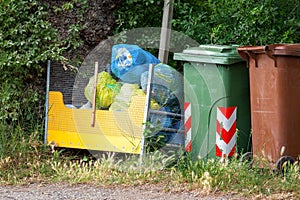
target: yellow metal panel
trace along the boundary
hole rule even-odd
[[[47,142],[55,142],[60,147],[76,148],[96,150],[130,153],[134,153],[138,154],[140,151],[140,143],[142,135],[142,123],[144,111],[145,100],[145,96],[134,96],[128,110],[122,111],[96,110],[96,122],[94,127],[91,127],[92,110],[87,109],[85,110],[81,109],[67,108],[63,102],[63,96],[61,92],[57,92],[51,91],[49,94],[48,133]]]

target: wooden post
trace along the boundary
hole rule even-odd
[[[160,43],[158,59],[163,63],[167,64],[168,62],[169,47],[171,31],[171,22],[173,14],[173,6],[174,0],[165,0],[164,5],[163,17],[162,22],[162,26],[160,38]]]
[[[98,62],[95,62],[94,77],[94,82],[93,95],[92,110],[92,115],[91,126],[93,127],[95,126],[96,110],[96,102],[97,88],[98,72]]]

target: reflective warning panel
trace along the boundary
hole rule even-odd
[[[233,155],[236,151],[236,123],[237,107],[235,106],[233,107],[227,107],[229,108],[222,107],[218,107],[217,112],[216,133],[216,156],[221,157],[229,157]]]

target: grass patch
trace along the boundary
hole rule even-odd
[[[204,161],[202,160],[192,161],[189,156],[181,157],[174,162],[174,158],[155,152],[146,157],[142,166],[140,165],[138,156],[119,156],[116,154],[102,154],[96,158],[88,154],[71,154],[66,150],[58,150],[51,152],[50,148],[44,148],[41,140],[39,131],[33,131],[29,134],[18,128],[11,129],[0,125],[0,184],[24,184],[30,182],[67,182],[71,184],[84,183],[88,183],[102,185],[117,185],[130,186],[150,184],[156,184],[160,185],[167,191],[171,191],[196,190],[200,193],[206,194],[217,193],[232,193],[237,195],[258,198],[284,199],[289,198],[295,199],[300,198],[300,174],[299,165],[296,161],[290,168],[288,173],[282,174],[273,172],[272,170],[264,169],[254,166],[250,169],[249,164],[240,162],[237,158],[220,160],[212,160]]]
[[[0,123],[0,183],[5,184],[16,184],[34,181],[44,180],[50,175],[52,174],[52,170],[49,167],[49,162],[53,157],[43,146],[40,139],[40,133],[37,129],[29,133],[23,130],[19,127],[11,126],[4,125]]]

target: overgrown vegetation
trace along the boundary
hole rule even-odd
[[[37,128],[36,130],[32,129],[32,132],[25,131],[18,127],[13,127],[1,124],[0,125],[0,170],[0,182],[1,184],[12,183],[12,184],[30,181],[36,181],[46,177],[52,175],[52,171],[49,167],[49,163],[50,159],[53,159],[49,153],[49,152],[42,148],[42,144],[40,136],[40,132]]]
[[[125,30],[129,30],[133,28],[147,27],[151,26],[152,27],[160,27],[161,25],[161,21],[163,9],[164,2],[162,1],[146,0],[125,0],[120,7],[120,9],[116,12],[117,18],[116,23],[117,21],[116,33],[118,33]]]
[[[300,41],[299,30],[300,32],[300,1],[296,0],[278,1],[274,0],[254,1],[246,1],[242,0],[234,1],[223,0],[219,1],[211,1],[208,2],[209,7],[211,28],[211,33],[210,35],[213,43],[224,44],[229,43],[233,43],[241,45],[263,45],[275,43],[295,43]]]
[[[48,19],[48,11],[46,5],[42,1],[32,0],[22,0],[18,1],[8,0],[4,0],[0,2],[0,44],[1,48],[0,55],[0,99],[0,124],[9,128],[22,129],[26,134],[37,128],[41,132],[43,128],[45,85],[46,60],[54,60],[63,62],[64,64],[68,64],[68,60],[63,55],[78,48],[82,43],[79,36],[79,32],[81,28],[81,19],[87,4],[85,0],[74,0],[67,2],[56,8],[56,12],[69,12],[76,3],[82,5],[78,11],[78,19],[76,24],[69,24],[68,30],[69,35],[65,36],[63,40],[59,37],[58,30],[52,27]],[[3,138],[6,135],[1,133]]]
[[[58,36],[58,32],[51,25],[48,20],[48,11],[41,1],[33,0],[22,0],[18,1],[8,0],[1,0],[0,5],[0,72],[0,157],[2,164],[2,168],[1,177],[6,175],[7,170],[13,169],[14,173],[19,176],[14,179],[18,179],[23,176],[28,177],[30,175],[34,176],[40,170],[44,172],[42,166],[47,165],[41,161],[43,156],[41,146],[43,129],[44,109],[45,83],[46,60],[67,61],[63,56],[64,52],[77,48],[80,44],[78,28],[78,24],[74,25],[70,24],[70,35],[61,40]],[[80,1],[75,0],[68,4],[63,4],[61,9],[56,12],[68,11],[72,5]],[[31,170],[32,166],[27,166],[27,162],[35,166],[34,171],[27,171],[27,168]]]
[[[300,0],[294,0],[281,1],[271,0],[256,1],[252,0],[248,1],[242,0],[219,0],[183,1],[179,0],[174,3],[173,28],[171,29],[182,32],[202,44],[210,43],[215,44],[261,45],[275,43],[295,43],[300,42]],[[162,7],[162,3],[153,3],[156,1],[140,1],[124,0],[121,8],[118,12],[118,31],[140,27],[146,27],[161,26]],[[131,9],[134,4],[137,10]],[[144,8],[142,13],[140,7]],[[130,9],[129,13],[125,12]],[[153,4],[147,6],[151,2]]]
[[[0,89],[1,93],[0,110],[0,122],[6,124],[30,125],[32,118],[40,117],[40,111],[44,109],[39,104],[40,93],[36,89],[37,85],[43,84],[42,75],[45,68],[42,64],[48,59],[59,59],[62,49],[59,45],[55,32],[45,18],[47,13],[35,0],[26,1],[24,0],[19,1],[3,0],[0,7],[0,44],[1,48],[0,55]]]

